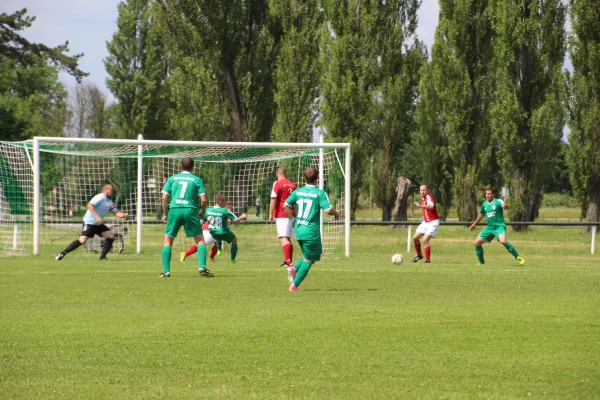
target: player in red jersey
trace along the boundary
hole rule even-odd
[[[425,256],[425,263],[430,263],[431,248],[429,242],[432,237],[435,237],[439,226],[439,218],[437,212],[435,200],[431,194],[427,185],[420,185],[421,202],[414,202],[414,205],[421,208],[423,213],[423,222],[419,225],[413,238],[414,246],[417,253],[412,262],[416,262],[424,258],[421,250],[421,244],[420,240],[422,236]]]
[[[270,203],[270,219],[271,223],[275,222],[277,227],[277,232],[282,248],[284,256],[284,261],[282,265],[288,267],[292,265],[293,246],[290,239],[294,236],[293,224],[293,220],[289,219],[284,210],[284,205],[290,194],[297,188],[294,183],[287,179],[286,168],[279,168],[277,172],[277,180],[273,185]],[[292,216],[296,214],[292,207]]]

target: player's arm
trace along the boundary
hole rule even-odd
[[[129,215],[120,211],[118,211],[114,213],[116,217],[125,219],[126,221],[129,217]]]
[[[294,217],[291,211],[291,208],[292,206],[286,202],[284,204],[284,211],[288,218],[292,220],[294,219]]]
[[[94,217],[97,223],[100,224],[102,223],[102,218],[97,212],[95,208],[95,206],[91,201],[87,206],[88,209]]]
[[[325,211],[326,214],[333,216],[335,220],[339,220],[341,216],[341,215],[338,211],[333,208],[331,208]]]
[[[275,182],[272,189],[270,202],[269,205],[269,219],[271,223],[273,223],[275,219],[275,212],[277,204],[277,193],[276,188],[277,182]]]
[[[509,209],[509,207],[507,203],[508,202],[502,201],[504,200],[499,199],[502,204],[502,208],[505,209]]]
[[[162,218],[163,222],[167,223],[168,207],[168,202],[169,194],[163,192],[162,195],[161,203],[162,203],[163,216]]]
[[[469,231],[472,231],[481,220],[483,219],[484,215],[485,214],[479,214],[476,219],[469,228]]]
[[[204,219],[204,218],[206,211],[207,206],[207,202],[206,193],[205,195],[204,193],[199,196],[200,198],[200,211],[199,216],[200,214],[200,219]]]
[[[247,219],[247,215],[245,212],[238,217],[232,220],[231,224],[239,224],[243,223],[243,221]]]

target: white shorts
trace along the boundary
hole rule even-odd
[[[213,243],[215,240],[208,230],[203,230],[203,235],[204,241],[207,246]]]
[[[417,228],[416,232],[419,233],[433,237],[435,237],[437,233],[439,225],[439,220],[440,219],[429,222],[427,222],[423,221]]]
[[[278,237],[287,237],[292,238],[294,237],[293,220],[292,220],[288,218],[276,218],[277,233]]]

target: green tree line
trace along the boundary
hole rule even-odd
[[[61,68],[81,81],[86,76],[76,65],[82,55],[68,56],[68,44],[52,49],[25,40],[20,33],[35,21],[23,10],[0,15],[0,139],[21,140],[36,135],[60,135],[160,139],[311,142],[318,131],[329,141],[353,143],[352,212],[357,211],[359,195],[372,186],[374,200],[383,211],[382,219],[391,219],[396,199],[396,177],[405,176],[415,184],[427,183],[435,196],[443,219],[454,205],[461,220],[475,219],[484,185],[508,188],[511,220],[532,221],[537,217],[544,191],[572,192],[581,205],[582,215],[591,221],[600,220],[600,7],[592,0],[445,0],[439,0],[439,21],[430,51],[417,36],[419,0],[124,0],[119,4],[116,31],[107,43],[107,86],[117,101],[111,104],[100,90],[84,81],[69,95],[57,75]],[[567,54],[572,62],[572,71],[562,70]],[[564,131],[569,130],[568,141],[563,140]],[[573,30],[565,29],[568,17]]]

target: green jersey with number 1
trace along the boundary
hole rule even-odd
[[[504,201],[495,197],[490,203],[486,200],[483,202],[480,210],[480,214],[485,214],[487,221],[487,226],[491,228],[505,227],[506,225],[503,215],[503,211]]]
[[[162,192],[171,195],[170,208],[198,208],[198,196],[205,194],[203,181],[199,177],[190,172],[184,171],[169,178],[162,191]]]
[[[297,240],[320,240],[320,220],[321,222],[320,209],[326,211],[332,208],[327,194],[322,190],[312,185],[307,185],[292,192],[285,203],[291,206],[295,206],[296,214],[295,229],[295,233]]]

